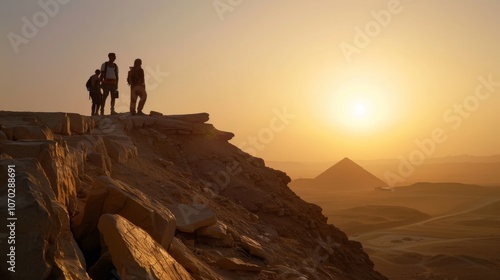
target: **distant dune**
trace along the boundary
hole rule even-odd
[[[423,220],[430,218],[430,215],[417,210],[401,206],[371,205],[365,205],[367,206],[357,207],[335,211],[331,218],[331,222],[332,222],[344,230],[347,234],[362,233],[369,231],[399,226]]]
[[[420,182],[408,186],[396,187],[394,191],[402,191],[425,192],[430,192],[434,193],[441,192],[453,192],[455,193],[460,191],[463,192],[475,191],[479,191],[484,189],[484,187],[478,185],[466,184],[450,182],[442,183],[438,183]]]
[[[327,188],[315,187],[299,187],[289,184],[293,191],[309,202],[316,203],[321,207],[329,222],[340,228],[349,235],[351,239],[361,242],[375,264],[375,268],[391,279],[486,279],[496,280],[500,274],[500,216],[500,188],[461,183],[445,182],[439,183],[420,182],[395,188],[390,191],[378,191],[371,189],[348,191],[333,191]],[[292,182],[299,185],[309,183],[314,180],[297,179]]]
[[[403,182],[399,183],[401,185],[406,185],[418,182],[458,182],[466,184],[474,184],[488,186],[500,186],[500,162],[490,162],[493,158],[486,158],[487,162],[457,162],[443,163],[439,162],[433,163],[427,162],[420,166],[416,167],[414,172],[410,177],[405,177]],[[364,163],[363,166],[373,174],[385,179],[385,175],[388,171],[398,175],[398,164],[396,163],[382,165],[376,164]]]
[[[495,202],[480,208],[475,210],[472,212],[470,213],[484,215],[489,215],[497,217],[500,217],[500,201],[496,201],[498,202]]]
[[[418,182],[456,182],[489,186],[500,186],[500,155],[484,156],[475,156],[463,155],[438,158],[428,158],[425,163],[415,168],[414,173],[408,177],[404,177],[405,181],[398,185],[407,185]],[[285,171],[292,179],[305,178],[313,178],[331,166],[334,162],[316,162],[312,163],[290,162],[270,161],[266,163],[273,168]],[[355,162],[377,177],[385,181],[385,174],[390,171],[398,175],[398,168],[400,161],[396,159],[382,159],[380,160],[355,160]]]

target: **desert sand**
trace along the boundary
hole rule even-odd
[[[375,265],[375,269],[391,279],[497,279],[500,274],[500,212],[500,188],[456,183],[419,183],[387,190],[366,189],[347,191],[333,182],[329,187],[305,186],[306,179],[291,182],[291,189],[305,200],[319,205],[330,222],[348,234],[349,238],[361,242]],[[357,172],[351,170],[350,175]]]

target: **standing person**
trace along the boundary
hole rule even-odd
[[[101,74],[100,78],[102,83],[103,93],[102,103],[101,110],[101,115],[104,115],[104,109],[107,97],[111,91],[111,115],[117,114],[114,109],[115,103],[115,99],[118,98],[118,66],[113,62],[117,59],[115,53],[109,53],[108,55],[109,61],[102,64],[101,69]]]
[[[99,76],[101,72],[99,69],[95,69],[95,74],[90,77],[90,89],[89,87],[90,95],[92,100],[91,113],[92,116],[100,114],[99,113],[99,109],[101,108],[102,104],[102,97],[100,80]]]
[[[131,92],[130,113],[133,115],[146,115],[142,111],[146,101],[147,97],[147,93],[145,88],[145,84],[144,71],[141,67],[142,63],[142,59],[136,59],[134,62],[134,66],[130,68],[128,74],[127,81],[131,88]],[[141,98],[137,107],[137,114],[136,111],[136,103],[139,96]]]

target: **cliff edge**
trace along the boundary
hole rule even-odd
[[[303,201],[286,186],[291,181],[285,173],[266,167],[264,161],[240,150],[228,142],[235,135],[217,129],[206,121],[210,119],[207,113],[168,116],[152,112],[152,116],[131,116],[127,114],[91,117],[67,113],[0,112],[0,211],[8,227],[1,226],[1,252],[8,260],[0,264],[2,279],[387,279],[373,270],[373,264],[358,242],[350,241],[342,231],[327,223],[318,206]]]

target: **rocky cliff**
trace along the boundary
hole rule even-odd
[[[90,117],[67,113],[0,112],[0,212],[6,225],[1,226],[1,255],[8,260],[0,263],[2,279],[386,279],[374,270],[372,263],[358,242],[349,241],[344,233],[327,223],[318,206],[304,202],[287,187],[290,180],[285,173],[266,167],[263,160],[246,154],[228,142],[234,134],[220,131],[208,122],[208,114],[165,116],[157,112],[149,116],[120,115],[101,117]]]

